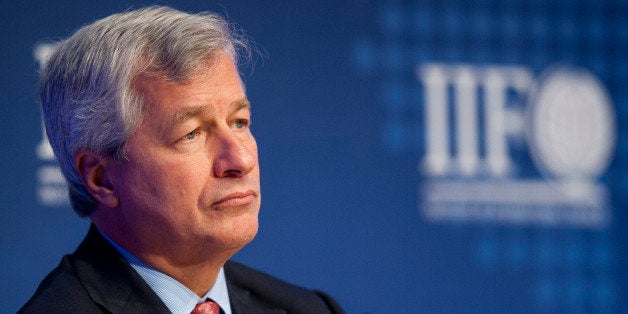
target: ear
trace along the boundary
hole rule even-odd
[[[75,166],[79,173],[85,186],[91,195],[99,203],[107,207],[113,208],[119,206],[119,200],[114,187],[108,177],[107,166],[111,161],[110,159],[88,150],[80,150],[75,153],[74,160]]]

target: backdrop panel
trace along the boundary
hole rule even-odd
[[[306,287],[322,289],[336,297],[349,313],[533,313],[627,313],[626,215],[628,179],[628,94],[624,85],[628,78],[628,8],[626,1],[485,1],[238,1],[216,3],[205,1],[157,1],[185,11],[218,11],[239,24],[258,45],[263,55],[242,73],[253,108],[253,130],[259,143],[263,198],[259,235],[235,259]],[[0,287],[4,300],[1,312],[14,313],[34,291],[42,277],[81,241],[89,222],[77,217],[68,205],[65,188],[42,131],[37,95],[37,71],[54,41],[67,36],[82,25],[115,12],[147,5],[148,1],[90,2],[79,5],[70,1],[17,1],[4,4],[0,14],[2,33],[0,92],[0,170],[0,197],[4,217],[0,222]]]

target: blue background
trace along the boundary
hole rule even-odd
[[[208,10],[223,14],[240,25],[266,54],[243,72],[248,93],[253,105],[253,130],[260,148],[263,199],[260,234],[235,259],[300,285],[325,290],[334,296],[349,313],[431,313],[628,312],[626,225],[627,150],[628,96],[628,4],[624,1],[346,1],[310,1],[156,1],[97,1],[91,2],[53,1],[17,1],[3,4],[0,14],[1,35],[0,75],[0,196],[3,217],[0,221],[0,286],[3,302],[0,312],[13,313],[31,296],[41,279],[59,262],[62,255],[73,251],[85,234],[89,221],[78,218],[68,206],[43,206],[37,200],[37,169],[47,163],[38,159],[35,149],[41,140],[40,113],[37,97],[37,63],[32,54],[36,44],[65,38],[82,25],[122,10],[157,3],[192,12]],[[418,190],[425,177],[416,168],[424,153],[421,85],[413,75],[415,67],[425,62],[520,65],[529,68],[536,76],[557,61],[583,67],[598,77],[610,93],[616,116],[617,140],[612,163],[600,181],[611,193],[611,223],[601,228],[458,222],[431,223],[421,216]],[[525,148],[511,153],[537,177]]]

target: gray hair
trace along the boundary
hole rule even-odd
[[[227,52],[236,63],[240,51],[249,52],[244,36],[219,15],[211,13],[188,14],[166,7],[154,6],[109,16],[83,27],[70,37],[59,44],[49,60],[42,74],[41,89],[41,99],[47,135],[68,184],[69,195],[72,207],[81,216],[89,216],[96,207],[96,201],[87,190],[74,164],[74,154],[81,149],[86,149],[118,161],[125,160],[125,140],[134,132],[142,121],[143,101],[133,88],[132,82],[139,74],[159,75],[169,80],[183,82],[191,78],[199,67],[210,61],[220,52]]]

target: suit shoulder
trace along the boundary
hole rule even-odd
[[[287,310],[290,313],[345,313],[335,300],[326,294],[320,291],[310,290],[291,284],[267,274],[238,263],[230,261],[225,264],[225,274],[230,290],[234,288],[243,289],[250,297],[262,302]]]
[[[91,300],[84,287],[70,264],[69,257],[65,256],[59,265],[48,274],[40,284],[34,294],[17,313],[33,313],[56,312],[76,313],[80,312],[85,313],[101,312]]]

